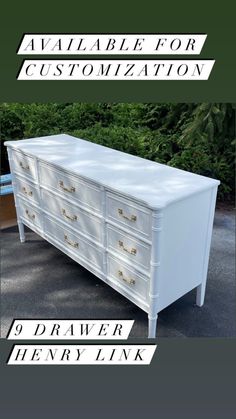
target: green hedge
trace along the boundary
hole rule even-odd
[[[2,143],[7,139],[20,139],[60,133],[68,133],[84,139],[172,166],[204,175],[219,179],[221,183],[218,196],[219,200],[232,200],[234,195],[235,124],[235,106],[231,104],[211,104],[207,103],[197,104],[127,104],[103,104],[71,103],[21,104],[0,104],[1,138],[2,164],[1,173],[5,173],[9,170],[5,148]]]

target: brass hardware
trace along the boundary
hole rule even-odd
[[[28,209],[26,209],[25,212],[28,217],[29,218],[34,220],[35,218],[35,214],[30,214]]]
[[[122,271],[120,269],[118,272],[119,277],[125,282],[131,285],[134,285],[135,284],[135,280],[131,278],[127,278],[124,276]]]
[[[62,215],[68,219],[72,221],[76,221],[77,220],[77,216],[76,215],[70,216],[67,214],[65,209],[62,209]]]
[[[74,191],[75,193],[75,187],[72,187],[68,188],[64,186],[64,182],[63,181],[59,181],[59,184],[60,188],[67,192],[73,193]]]
[[[25,170],[30,170],[30,169],[29,165],[23,166],[25,165],[21,162],[19,163],[21,168]]]
[[[78,242],[74,242],[70,240],[66,234],[64,234],[64,239],[66,243],[75,248],[78,248],[79,247],[79,243]]]
[[[130,250],[125,247],[123,241],[120,241],[119,239],[119,247],[120,247],[125,251],[133,255],[136,255],[137,251],[135,248],[131,248]]]
[[[25,195],[32,196],[33,194],[33,192],[31,191],[26,191],[28,190],[24,187],[22,187],[22,190]]]
[[[124,216],[123,209],[119,208],[118,207],[118,211],[119,215],[120,215],[124,218],[130,221],[134,221],[133,222],[137,220],[137,216],[133,215],[132,215],[129,217],[125,215]]]

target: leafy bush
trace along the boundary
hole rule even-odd
[[[20,139],[60,133],[68,133],[78,137],[129,153],[203,175],[219,179],[221,183],[218,196],[219,200],[232,200],[234,195],[234,181],[235,137],[235,106],[231,104],[204,103],[200,104],[188,103],[173,104],[111,103],[71,103],[21,104],[0,104],[2,173],[9,171],[6,152],[3,142],[7,139]]]
[[[4,147],[4,141],[10,139],[15,140],[23,137],[24,133],[25,126],[22,118],[13,109],[9,109],[4,106],[1,110],[0,119],[1,141],[1,173],[5,173],[9,172],[9,167],[6,147]]]
[[[99,124],[95,124],[95,125],[86,129],[82,130],[76,130],[68,133],[79,138],[87,139],[92,142],[135,155],[144,156],[145,152],[145,142],[146,138],[149,133],[148,131],[144,129],[136,130],[132,128],[113,125],[107,127],[103,127]]]

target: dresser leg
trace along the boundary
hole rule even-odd
[[[18,221],[18,225],[20,238],[21,243],[24,243],[25,242],[25,238],[24,225],[21,221]]]
[[[148,316],[148,338],[155,338],[156,336],[156,331],[157,321],[158,315],[157,315],[154,317]]]
[[[196,305],[200,307],[203,306],[204,302],[206,286],[206,282],[205,282],[201,284],[197,287],[196,298]]]

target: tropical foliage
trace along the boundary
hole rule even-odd
[[[221,183],[218,196],[220,200],[232,200],[234,193],[234,161],[236,140],[235,139],[235,105],[225,103],[203,103],[199,104],[187,103],[174,104],[164,103],[160,104],[120,103],[77,103],[13,104],[5,103],[0,105],[2,168],[2,174],[9,170],[5,148],[3,142],[10,139],[14,140],[61,133],[66,133],[149,159],[200,174],[219,179]]]

